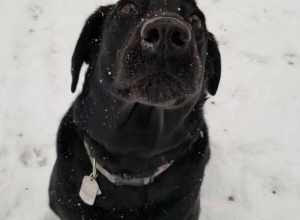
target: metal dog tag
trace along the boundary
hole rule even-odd
[[[95,202],[96,197],[102,193],[96,180],[96,179],[91,176],[85,176],[83,179],[79,194],[79,195],[82,200],[82,201],[88,205],[93,206]]]
[[[92,174],[89,176],[84,176],[81,186],[80,190],[79,195],[83,202],[87,204],[88,205],[93,206],[95,202],[95,200],[97,196],[102,194],[102,193],[96,179],[97,177],[96,161],[94,157],[92,160],[92,169],[93,167]]]

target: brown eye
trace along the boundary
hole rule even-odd
[[[126,5],[122,7],[121,12],[122,14],[127,15],[136,15],[138,14],[138,10],[136,5],[132,3],[130,3],[126,4]]]
[[[195,14],[194,13],[191,17],[190,15],[189,21],[192,25],[198,28],[201,28],[202,26],[202,22],[199,16]]]

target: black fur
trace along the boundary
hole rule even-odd
[[[203,114],[203,107],[207,94],[216,95],[221,75],[221,58],[215,38],[206,28],[204,15],[198,8],[193,0],[161,0],[129,1],[122,0],[116,4],[99,8],[86,22],[76,46],[72,60],[72,92],[76,90],[82,63],[89,65],[82,92],[77,98],[61,122],[57,138],[57,159],[53,170],[49,189],[50,205],[54,212],[63,220],[113,220],[122,219],[139,220],[143,219],[162,220],[198,220],[200,205],[199,193],[206,165],[210,156],[207,128]],[[173,165],[150,185],[137,187],[129,186],[116,186],[100,175],[96,178],[103,194],[97,197],[95,206],[88,206],[83,203],[78,195],[83,176],[90,174],[92,169],[90,161],[83,144],[85,138],[93,145],[92,154],[106,169],[113,173],[128,173],[136,175],[161,165],[162,161],[175,161]],[[156,30],[179,29],[179,34],[171,36],[171,41],[157,41],[157,48],[146,49],[141,32],[149,20],[154,28],[163,25]],[[180,35],[191,31],[191,39],[187,40]],[[170,26],[164,21],[169,19],[177,24]],[[159,32],[161,38],[168,39],[166,33]],[[157,23],[155,17],[159,18]]]

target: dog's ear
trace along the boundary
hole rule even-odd
[[[207,56],[206,67],[205,69],[206,73],[206,86],[207,90],[211,95],[215,95],[218,89],[219,83],[220,83],[221,73],[221,57],[217,42],[215,39],[214,35],[208,32]]]
[[[109,6],[101,7],[94,12],[87,20],[82,30],[73,54],[72,59],[72,66],[71,70],[72,76],[72,81],[71,92],[75,92],[78,83],[80,71],[82,66],[84,62],[89,65],[90,65],[92,61],[95,57],[99,49],[102,39],[102,30],[104,21],[106,16],[110,11],[112,9],[112,5]]]

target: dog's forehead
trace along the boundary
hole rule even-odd
[[[166,10],[164,11],[172,10],[176,10],[183,6],[187,8],[191,8],[196,7],[196,3],[195,0],[134,0],[130,2],[134,2],[139,5],[142,5],[149,10]],[[119,2],[128,2],[128,0],[122,0]]]
[[[189,4],[194,3],[194,0],[147,0],[149,5],[149,7],[154,6],[164,8],[177,7],[184,4]]]

